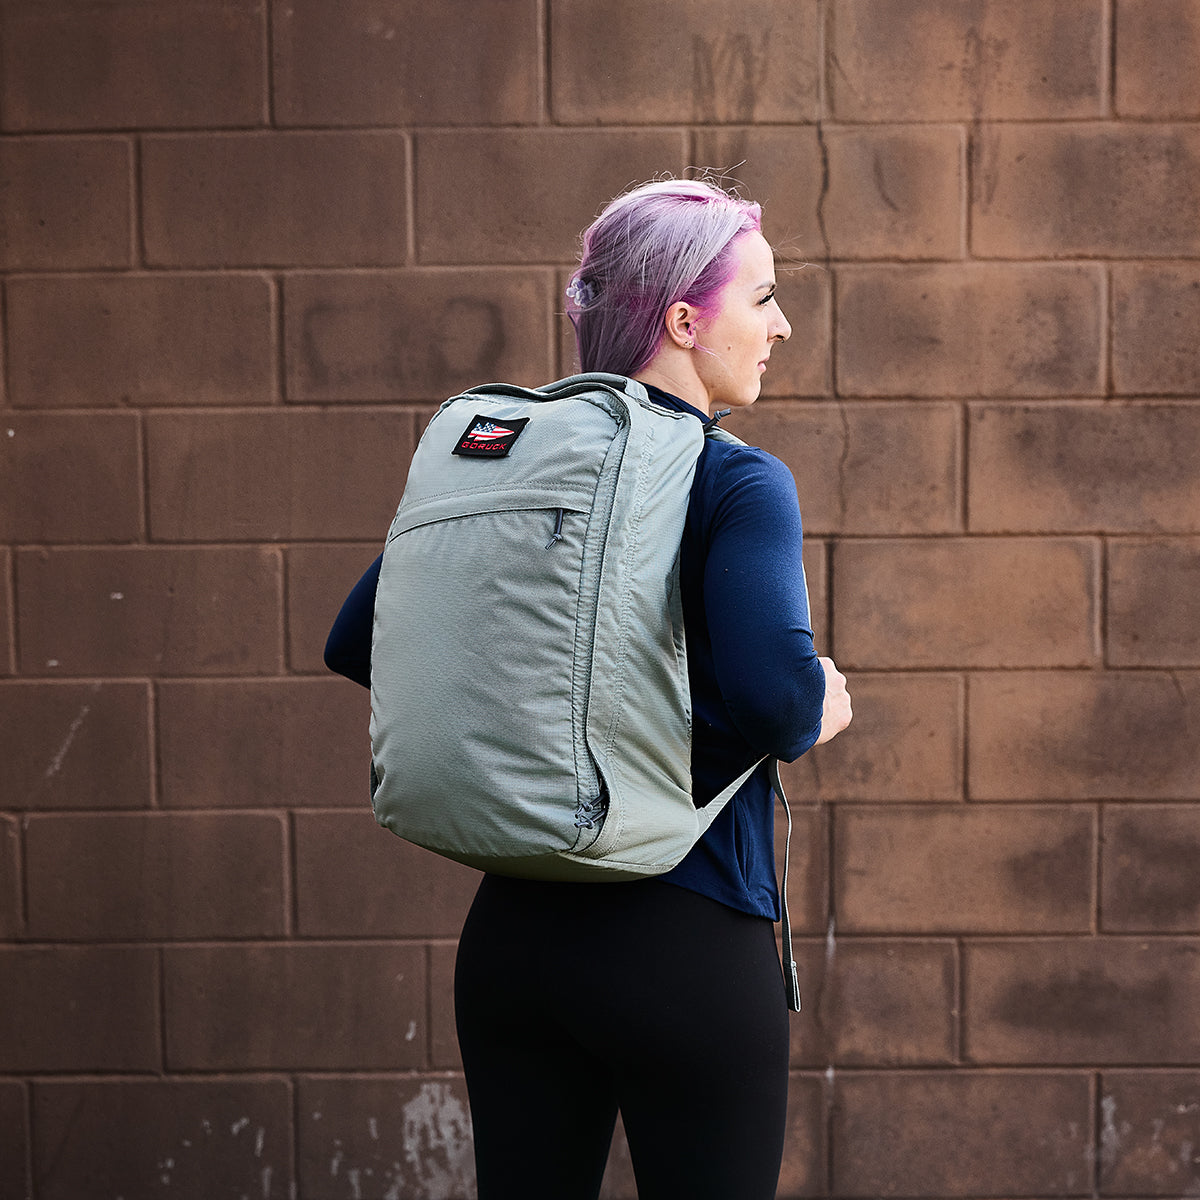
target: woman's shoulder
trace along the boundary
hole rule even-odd
[[[762,448],[740,442],[731,442],[709,437],[706,442],[699,469],[706,478],[708,486],[717,490],[744,489],[747,485],[795,494],[795,482],[790,469],[782,460]]]

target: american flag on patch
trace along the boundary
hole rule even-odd
[[[515,430],[491,421],[484,420],[473,426],[470,436],[475,439],[482,441],[494,441],[513,434]]]

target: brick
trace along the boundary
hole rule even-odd
[[[1107,91],[1102,7],[1091,0],[1066,0],[1052,6],[982,4],[974,0],[836,0],[832,7],[829,84],[833,110],[839,120],[1018,120],[1102,116]]]
[[[1200,699],[1200,675],[1195,672],[978,673],[971,679],[968,693],[969,793],[973,799],[1013,800],[1028,799],[1102,800],[1106,799],[1193,800],[1200,788],[1200,765],[1195,754],[1193,733]]]
[[[13,612],[11,554],[8,547],[0,547],[0,678],[12,673],[14,662],[14,645]]]
[[[961,528],[959,482],[961,476],[960,415],[953,405],[903,404],[898,402],[841,404],[761,401],[722,425],[786,461],[796,478],[806,532],[825,534],[896,534],[956,532]],[[896,469],[897,462],[904,462],[903,472]]]
[[[144,3],[122,2],[91,6],[68,3],[6,5],[2,19],[4,128],[22,130],[255,125],[264,117],[264,35],[262,5],[252,0],[220,4],[196,3],[147,7]]]
[[[915,1196],[964,1197],[986,1195],[1027,1196],[1091,1195],[1092,1109],[1089,1080],[1085,1074],[928,1071],[850,1075],[837,1079],[833,1117],[833,1194],[844,1197]]]
[[[155,266],[364,266],[403,263],[407,255],[407,137],[398,131],[283,132],[145,137],[141,146],[146,261]]]
[[[1124,117],[1200,117],[1200,84],[1194,67],[1200,54],[1200,9],[1194,0],[1115,0],[1115,100],[1117,112]]]
[[[30,817],[26,825],[26,854],[30,936],[46,940],[127,940],[277,936],[285,932],[284,828],[278,815],[219,814],[162,815],[111,814]]]
[[[258,1069],[379,1070],[420,1068],[426,1063],[426,971],[423,947],[411,945],[277,945],[170,948],[165,952],[166,1059],[171,1070],[251,1070]]]
[[[978,147],[972,202],[972,249],[977,256],[1009,258],[1055,256],[1152,256],[1195,255],[1200,248],[1200,231],[1194,218],[1196,196],[1200,191],[1200,130],[1186,126],[997,125],[987,128]]]
[[[821,133],[816,126],[781,126],[767,127],[749,125],[699,128],[694,133],[693,160],[763,207],[763,231],[782,261],[791,262],[828,257],[821,224],[823,171]],[[825,198],[825,217],[829,216],[829,199]]]
[[[263,277],[247,275],[132,275],[19,278],[8,280],[11,403],[21,407],[107,407],[131,405],[216,405],[270,402],[275,395],[272,302],[270,283]]]
[[[788,877],[788,896],[790,920],[795,934],[824,932],[828,923],[828,826],[826,812],[817,807],[805,805],[806,795],[792,788],[785,773],[783,781],[789,796],[793,826]],[[781,807],[776,807],[775,848],[777,880],[783,878],[783,862],[786,834],[786,820]]]
[[[955,801],[963,798],[963,744],[964,704],[962,680],[956,676],[925,673],[917,675],[862,673],[854,670],[847,681],[855,714],[851,727],[833,741],[809,751],[795,765],[783,768],[785,787],[790,777],[796,782],[788,795],[825,801]]]
[[[534,0],[496,0],[483,7],[470,0],[450,0],[439,7],[436,20],[418,0],[359,0],[334,8],[317,0],[273,1],[275,118],[281,125],[454,125],[533,124],[538,120],[541,65],[537,6]]]
[[[0,441],[0,538],[23,543],[133,541],[142,535],[142,504],[138,421],[132,414],[30,414],[9,412],[4,416]]]
[[[501,379],[536,386],[551,376],[548,275],[534,270],[419,269],[354,275],[291,275],[284,281],[287,396],[294,401],[371,400],[438,400],[479,383]]]
[[[24,924],[23,911],[23,889],[21,871],[20,835],[16,820],[3,815],[0,819],[0,939],[11,939],[21,932]],[[0,1088],[0,1107],[3,1102],[3,1094]],[[0,1168],[0,1181],[5,1177]]]
[[[285,551],[288,655],[288,665],[293,672],[328,674],[322,658],[324,645],[341,606],[356,583],[382,549],[382,542],[376,544],[345,546],[292,546]]]
[[[990,1063],[1085,1064],[1185,1064],[1195,1062],[1200,1052],[1200,1031],[1195,1020],[1195,995],[1200,982],[1200,941],[1163,937],[1151,940],[1111,937],[968,944],[965,953],[965,1006],[966,1054],[973,1061]]]
[[[298,932],[303,936],[332,938],[342,936],[420,938],[458,936],[480,878],[480,873],[406,842],[379,826],[365,802],[360,812],[298,812],[294,818]]]
[[[366,689],[332,678],[323,679],[162,682],[158,694],[158,737],[163,805],[170,808],[231,808],[369,806],[369,697]],[[204,738],[196,738],[197,728],[205,730]]]
[[[1104,931],[1118,933],[1200,933],[1200,876],[1195,869],[1200,851],[1200,806],[1194,804],[1175,806],[1106,807],[1103,814],[1103,835],[1100,874],[1102,886],[1100,911]]]
[[[456,1032],[454,1002],[454,978],[457,943],[433,943],[428,947],[430,979],[430,1030],[431,1066],[437,1070],[462,1070],[462,1064]]]
[[[218,1081],[197,1080],[41,1081],[34,1083],[34,1169],[38,1200],[70,1200],[87,1195],[121,1196],[128,1200],[149,1200],[165,1193],[183,1200],[207,1200],[219,1196],[253,1196],[268,1200],[284,1200],[294,1194],[291,1103],[291,1088],[282,1080],[244,1078]]]
[[[824,932],[815,927],[792,939],[792,955],[796,963],[803,1010],[789,1019],[789,1058],[792,1069],[823,1069],[833,1062],[833,1046],[837,1028],[837,1019],[830,1006],[834,965],[831,956],[836,952],[830,945],[832,921],[826,916]],[[823,896],[823,908],[828,908],[827,900]],[[828,884],[824,881],[824,891],[828,893]],[[813,935],[821,932],[820,940]]]
[[[466,1085],[460,1076],[433,1079],[411,1078],[372,1079],[302,1078],[298,1085],[297,1132],[300,1194],[313,1197],[357,1194],[361,1183],[364,1195],[420,1198],[473,1196],[475,1192],[475,1166]]]
[[[1200,493],[1195,486],[1195,464],[1200,456],[1200,407],[1182,403],[1142,404],[1052,404],[1033,406],[980,406],[970,414],[968,473],[969,528],[981,532],[1068,532],[1102,530],[1108,533],[1200,533]]]
[[[57,1071],[150,1071],[160,1069],[158,998],[156,952],[150,949],[68,947],[47,948],[0,948],[0,1009],[6,1016],[0,1027],[0,1071],[10,1073]]]
[[[1200,392],[1200,342],[1194,334],[1200,323],[1200,267],[1189,262],[1145,264],[1121,264],[1113,267],[1114,294],[1112,340],[1114,390],[1121,394],[1195,395]]]
[[[149,691],[146,683],[99,681],[86,683],[11,681],[0,686],[0,760],[5,764],[1,808],[20,809],[145,808],[151,802]]]
[[[579,235],[605,204],[635,181],[647,180],[664,172],[682,172],[686,145],[682,133],[649,131],[592,132],[551,129],[501,131],[429,131],[416,134],[416,242],[418,259],[424,263],[520,263],[542,260],[569,263],[577,257]],[[488,179],[488,187],[463,187],[463,180]]]
[[[276,541],[298,539],[375,538],[381,545],[396,509],[415,442],[413,416],[406,412],[265,412],[152,414],[147,419],[150,536],[156,541]]]
[[[661,5],[627,5],[618,21],[597,21],[593,10],[570,0],[553,0],[550,5],[551,103],[554,119],[563,124],[722,123],[791,123],[819,118],[819,7],[815,0],[801,0],[789,7],[786,21],[780,21],[773,0],[745,0],[734,9],[717,0],[671,0]]]
[[[860,540],[839,542],[834,548],[833,569],[836,591],[837,642],[841,669],[857,668],[1090,666],[1098,661],[1098,546],[1087,539],[988,539]]]
[[[964,245],[965,144],[960,128],[949,126],[829,128],[820,133],[810,128],[703,129],[696,134],[696,159],[719,170],[729,169],[744,184],[746,194],[763,205],[766,233],[783,259],[910,259],[962,257]]]
[[[827,546],[825,542],[806,536],[802,552],[809,595],[810,619],[815,644],[821,653],[825,653],[829,643],[828,597],[829,590]]]
[[[621,1116],[619,1111],[604,1175],[597,1200],[638,1200],[636,1180],[633,1171],[632,1162]]]
[[[1173,540],[1115,540],[1109,543],[1107,629],[1108,661],[1115,666],[1200,666],[1200,538]]]
[[[27,1164],[30,1138],[28,1107],[24,1086],[15,1081],[0,1082],[0,1128],[5,1128],[6,1136],[0,1143],[0,1194],[15,1197],[33,1196]]]
[[[1099,265],[997,264],[845,267],[838,269],[838,392],[850,396],[937,396],[1098,394],[1103,390],[1102,349],[1103,277]]]
[[[295,816],[296,905],[299,934],[310,937],[457,937],[479,884],[480,873],[414,845],[379,827],[366,803],[359,812],[299,812]]]
[[[888,807],[884,809],[850,808],[839,810],[835,822],[835,903],[839,927],[846,932],[1003,933],[1088,932],[1093,909],[1094,816],[1089,810],[1069,807]]]
[[[823,949],[824,967],[820,987],[807,989],[816,1027],[824,1033],[824,1061],[843,1067],[907,1067],[952,1064],[957,1056],[957,961],[954,944],[947,942],[874,941],[856,938],[837,938],[831,933]],[[801,1022],[793,1018],[793,1063],[796,1059],[796,1032]]]
[[[788,1099],[783,1161],[776,1195],[782,1200],[829,1195],[826,1166],[828,1156],[826,1131],[826,1104],[822,1081],[811,1076],[793,1073],[789,1078]]]
[[[1102,1117],[1099,1195],[1186,1196],[1200,1190],[1200,1157],[1196,1156],[1200,1138],[1200,1076],[1195,1072],[1171,1072],[1139,1073],[1115,1071],[1103,1074],[1100,1106]]]
[[[132,675],[159,674],[268,674],[281,666],[281,569],[277,552],[256,548],[188,549],[166,548],[72,549],[18,552],[17,599],[22,671],[34,675],[53,673]]]
[[[126,139],[64,137],[47,139],[6,139],[0,142],[0,198],[0,268],[12,270],[122,267],[131,263],[130,208],[131,149]]]

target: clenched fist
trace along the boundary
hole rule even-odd
[[[821,727],[821,731],[816,744],[821,744],[829,741],[850,724],[852,717],[851,699],[846,687],[846,678],[838,670],[831,658],[821,657],[819,661],[825,673],[826,684]]]

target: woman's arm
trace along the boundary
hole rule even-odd
[[[381,555],[370,566],[354,587],[341,607],[327,640],[324,651],[324,662],[328,668],[366,687],[370,687],[370,666],[375,597],[382,559]]]

